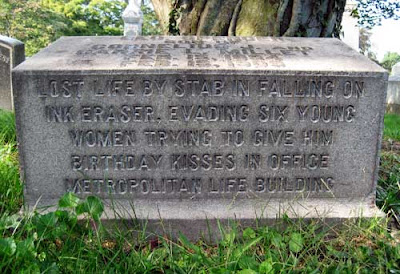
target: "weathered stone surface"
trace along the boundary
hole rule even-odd
[[[25,57],[24,48],[24,44],[17,40],[4,36],[0,36],[0,109],[13,110],[12,87],[11,72],[12,68],[24,61]]]
[[[23,177],[26,183],[26,201],[28,205],[53,205],[65,191],[72,191],[80,196],[95,195],[103,197],[107,203],[115,202],[121,214],[155,222],[160,218],[173,227],[194,235],[206,227],[206,220],[238,218],[249,221],[258,217],[267,222],[286,212],[292,217],[339,219],[380,214],[374,202],[387,81],[387,72],[336,39],[192,37],[139,37],[132,39],[113,37],[70,37],[61,39],[14,69],[15,101],[18,136]]]

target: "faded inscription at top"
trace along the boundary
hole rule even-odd
[[[154,69],[171,71],[184,69],[189,71],[205,69],[209,71],[234,70],[247,71],[256,70],[269,71],[273,70],[286,71],[345,71],[349,70],[355,72],[375,71],[376,67],[358,56],[337,39],[330,39],[312,38],[308,39],[264,37],[187,37],[150,36],[131,39],[123,37],[64,37],[39,53],[35,62],[29,60],[25,63],[24,70],[33,70],[61,71],[82,70],[105,70],[112,71],[131,70],[141,73],[147,70]]]
[[[307,56],[314,48],[307,46],[278,46],[274,44],[268,45],[259,45],[260,38],[252,37],[235,37],[223,39],[220,37],[210,37],[202,39],[196,39],[192,37],[177,39],[173,39],[162,37],[156,40],[149,40],[145,37],[139,37],[135,44],[94,44],[86,49],[78,50],[76,54],[83,57],[112,55],[122,57],[121,66],[124,67],[129,64],[146,67],[177,67],[183,63],[188,67],[192,68],[201,67],[215,68],[224,67],[249,67],[253,68],[273,66],[278,67],[284,67],[283,56],[289,56],[300,55]],[[271,41],[279,41],[279,38],[267,38]]]

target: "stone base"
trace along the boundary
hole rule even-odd
[[[376,207],[373,197],[368,199],[299,199],[291,201],[273,199],[269,201],[229,200],[220,201],[206,200],[201,202],[175,201],[165,201],[161,203],[149,200],[132,201],[132,203],[113,201],[112,207],[106,200],[105,212],[102,216],[102,221],[108,228],[117,225],[118,229],[131,228],[138,225],[139,229],[146,227],[146,233],[158,235],[163,235],[176,239],[180,232],[193,241],[202,237],[206,240],[213,241],[221,237],[217,224],[228,225],[230,221],[234,221],[244,227],[260,225],[277,225],[282,226],[281,221],[284,214],[293,219],[300,219],[306,221],[319,220],[328,225],[339,224],[349,219],[368,218],[382,218],[386,215]],[[47,207],[46,211],[55,209]]]

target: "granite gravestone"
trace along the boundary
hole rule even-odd
[[[24,61],[25,57],[24,48],[24,44],[17,40],[7,37],[0,35],[0,109],[13,110],[12,86],[11,73],[12,68]]]
[[[251,222],[258,218],[266,222],[274,220],[285,212],[291,217],[339,219],[363,216],[369,217],[381,214],[375,206],[375,190],[386,93],[387,72],[338,40],[317,38],[222,37],[138,37],[131,39],[117,37],[67,37],[60,40],[14,69],[15,102],[20,158],[23,179],[26,184],[25,200],[28,205],[55,205],[62,194],[70,191],[80,196],[97,195],[124,217],[157,222],[161,218],[174,231],[181,230],[194,237],[206,229],[208,221],[234,219]]]

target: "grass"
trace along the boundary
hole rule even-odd
[[[19,173],[18,156],[16,139],[15,128],[15,119],[13,114],[6,111],[0,110],[0,214],[7,212],[15,212],[19,210],[22,204],[23,188],[19,178]]]
[[[61,197],[58,210],[45,214],[35,213],[21,217],[16,213],[22,203],[22,186],[18,178],[18,165],[13,114],[0,111],[0,273],[20,272],[33,273],[83,272],[92,273],[104,272],[161,273],[287,273],[400,273],[400,238],[395,229],[396,219],[400,214],[400,152],[395,150],[382,151],[380,173],[377,191],[377,205],[389,214],[387,219],[353,220],[346,221],[341,227],[329,227],[319,219],[306,224],[301,220],[293,221],[285,216],[282,220],[284,230],[261,226],[254,228],[242,227],[239,222],[232,223],[229,230],[221,225],[217,232],[222,240],[212,245],[200,240],[195,243],[188,241],[184,235],[173,241],[166,237],[149,238],[147,233],[139,228],[127,230],[123,230],[117,227],[105,228],[99,220],[103,207],[101,201],[94,197],[82,200],[72,194],[67,194]],[[385,115],[385,140],[400,141],[398,131],[400,116]],[[83,223],[77,221],[79,216],[86,216]]]
[[[400,115],[394,114],[386,114],[384,120],[384,139],[389,140],[399,141],[400,143]]]
[[[178,241],[172,241],[165,237],[160,237],[155,240],[149,240],[143,233],[133,238],[131,231],[125,232],[116,230],[106,231],[101,225],[97,231],[93,230],[90,225],[77,225],[74,213],[64,214],[62,209],[53,213],[16,220],[11,216],[9,221],[8,230],[3,229],[1,233],[10,243],[2,243],[9,255],[0,260],[1,272],[77,272],[99,273],[106,272],[143,273],[147,272],[164,273],[260,273],[295,272],[318,273],[322,272],[339,273],[367,273],[390,272],[395,273],[399,270],[400,246],[388,232],[385,224],[375,220],[363,222],[348,222],[340,229],[328,228],[317,221],[307,225],[301,221],[293,222],[286,218],[286,228],[283,232],[270,227],[246,228],[235,225],[229,231],[219,230],[222,240],[212,246],[202,241],[191,243],[182,235]]]

